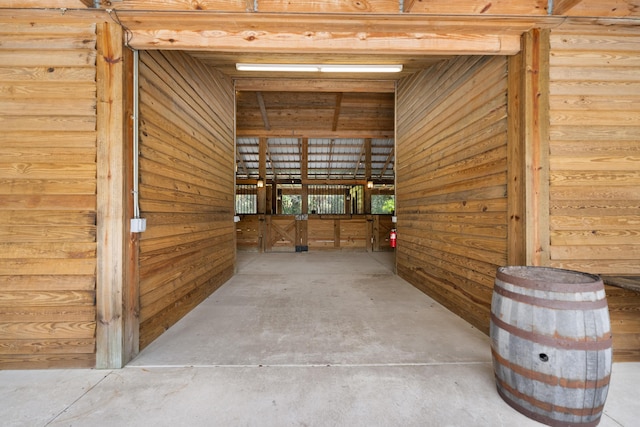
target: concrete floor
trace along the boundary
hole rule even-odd
[[[150,346],[123,370],[0,371],[0,426],[391,426],[539,426],[504,403],[495,390],[491,363],[489,338],[393,274],[391,253],[320,253],[274,254],[239,253],[237,275]],[[636,396],[640,382],[640,363],[614,364],[611,386],[600,426],[639,426],[640,407]]]

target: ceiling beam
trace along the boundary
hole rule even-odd
[[[516,54],[520,49],[520,35],[535,27],[560,25],[562,19],[546,16],[491,16],[477,15],[439,16],[416,14],[349,14],[348,19],[344,14],[228,13],[203,11],[187,12],[174,13],[158,11],[133,11],[119,10],[118,19],[128,30],[128,46],[137,49],[160,49],[213,50],[223,52],[247,52],[353,54],[369,54],[373,56],[396,54],[428,55],[441,54],[449,55],[456,54]]]
[[[240,91],[284,92],[339,92],[362,93],[395,93],[395,80],[340,80],[336,79],[328,80],[304,79],[242,78],[237,78],[235,81],[235,90]]]
[[[361,161],[366,149],[366,140],[364,140],[360,147],[360,151],[357,162],[356,163],[354,174],[353,173],[354,179],[357,175],[358,171],[359,170]]]
[[[388,156],[381,172],[380,177],[382,177],[387,170],[394,156],[394,147],[391,147],[391,150]]]
[[[324,138],[333,139],[380,138],[395,138],[393,129],[380,131],[368,130],[363,130],[347,131],[343,130],[334,132],[327,130],[281,129],[268,131],[257,129],[237,129],[236,137],[270,137],[293,138]]]
[[[341,106],[342,102],[343,94],[344,93],[340,92],[336,95],[336,98],[334,114],[332,126],[332,130],[333,132],[337,131],[338,124],[341,110]]]
[[[238,146],[236,146],[236,156],[237,162],[239,162],[245,175],[248,175],[248,169],[244,161],[244,158],[240,153],[238,149]]]
[[[404,10],[402,10],[406,13],[409,13],[413,7],[415,2],[415,0],[404,0],[403,6]]]
[[[271,130],[271,128],[268,117],[266,108],[262,94],[259,90],[257,93],[256,91],[257,102],[258,102],[262,117],[264,123],[264,127],[267,131]]]
[[[353,13],[347,15],[338,13],[257,13],[219,12],[202,10],[194,11],[183,11],[119,10],[118,15],[122,24],[126,25],[134,37],[138,34],[148,31],[160,37],[167,33],[158,30],[182,29],[192,31],[210,32],[204,35],[212,38],[225,37],[226,33],[254,35],[244,42],[253,42],[260,38],[262,32],[282,32],[285,28],[288,35],[302,34],[312,43],[317,42],[319,38],[329,38],[328,32],[335,32],[347,34],[362,30],[396,34],[406,33],[418,33],[428,31],[442,33],[455,32],[459,34],[517,34],[535,27],[546,28],[562,23],[563,19],[555,19],[544,14],[527,16],[520,15],[514,16],[479,14],[454,15],[414,14],[387,14]],[[166,42],[179,43],[178,39]]]
[[[583,0],[555,0],[553,3],[553,15],[564,15]]]
[[[276,179],[277,175],[276,169],[274,165],[274,161],[270,152],[269,147],[268,141],[267,139],[266,153],[266,157],[268,160],[272,174],[274,179]]]

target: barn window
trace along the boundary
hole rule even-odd
[[[235,206],[237,214],[257,214],[257,186],[254,184],[236,184],[236,189]]]

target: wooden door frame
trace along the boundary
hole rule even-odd
[[[130,190],[131,148],[126,143],[132,137],[128,131],[131,122],[124,117],[131,106],[126,95],[132,83],[126,83],[129,75],[122,27],[114,23],[98,23],[97,88],[98,97],[97,110],[98,149],[97,194],[97,235],[96,302],[97,316],[96,339],[96,368],[121,368],[137,354],[139,327],[138,310],[137,237],[130,233],[128,218],[131,209]],[[540,216],[531,215],[530,211],[544,201],[544,189],[540,185],[544,180],[543,158],[539,157],[543,147],[545,130],[538,132],[535,127],[544,123],[544,112],[538,108],[544,104],[544,99],[535,101],[537,94],[544,90],[541,74],[527,71],[520,82],[513,83],[520,96],[527,96],[520,106],[521,110],[517,116],[520,129],[514,128],[520,136],[513,152],[527,167],[520,183],[526,189],[512,187],[512,191],[519,195],[517,205],[510,207],[510,215],[526,212],[524,246],[510,246],[510,259],[521,260],[524,253],[525,262],[545,262],[535,257],[540,244],[544,243],[543,222],[534,228],[534,221],[540,221]],[[544,64],[544,51],[536,41],[541,30],[534,29],[524,36],[525,56],[519,53],[513,63],[519,67],[521,75],[526,67]],[[168,41],[153,45],[154,48],[177,48]],[[522,222],[511,227],[512,235],[522,232]],[[520,153],[523,148],[539,151]],[[141,42],[140,48],[149,47]]]
[[[131,233],[128,218],[132,217],[132,150],[133,130],[132,121],[138,119],[133,117],[133,54],[124,47],[122,26],[113,23],[97,23],[97,159],[97,211],[96,312],[96,368],[101,369],[121,368],[138,353],[139,345],[138,293],[139,285],[137,266],[139,236]]]

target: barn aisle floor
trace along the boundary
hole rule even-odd
[[[0,371],[0,418],[6,426],[404,426],[540,426],[506,405],[495,391],[491,362],[489,338],[393,274],[392,253],[238,253],[238,274],[121,370]],[[636,392],[640,379],[640,363],[614,364],[612,383],[600,426],[636,426],[640,413]]]

